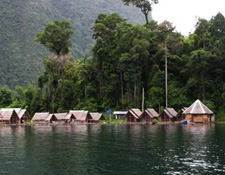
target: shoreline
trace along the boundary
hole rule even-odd
[[[76,123],[68,124],[70,123],[65,124],[59,123],[52,124],[52,123],[31,124],[0,124],[0,127],[5,126],[71,126],[88,125],[150,125],[148,126],[153,125],[151,126],[158,125],[185,125],[202,124],[206,125],[213,124],[225,124],[225,122],[219,122],[203,123],[190,123],[186,124],[180,123],[176,123],[162,122],[154,124],[150,123],[144,123],[136,122],[128,123],[130,122],[120,123],[111,123],[108,122],[104,123]]]

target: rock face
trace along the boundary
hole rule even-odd
[[[144,24],[144,17],[140,11],[140,10],[132,6],[124,6],[121,0],[17,0],[0,0],[0,17],[1,21],[0,26],[1,31],[0,36],[0,85],[6,85],[13,89],[17,85],[26,86],[33,81],[36,81],[37,77],[43,70],[42,59],[49,55],[48,51],[34,40],[37,32],[43,31],[45,25],[54,21],[55,20],[60,20],[65,19],[70,21],[74,28],[73,28],[75,32],[72,38],[73,44],[71,51],[75,59],[78,58],[89,55],[89,51],[93,43],[91,27],[94,23],[99,13],[103,13],[110,14],[115,12],[127,19],[131,23],[137,23]]]

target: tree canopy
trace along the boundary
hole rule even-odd
[[[47,25],[42,33],[37,33],[35,40],[39,42],[47,48],[52,52],[57,55],[64,55],[69,53],[69,47],[73,46],[72,45],[72,42],[70,38],[71,36],[74,32],[72,29],[73,28],[69,21],[65,20],[59,21],[57,20],[53,22],[55,23],[49,24]]]
[[[147,24],[149,23],[149,19],[148,18],[149,12],[153,11],[152,10],[152,4],[157,4],[158,2],[158,0],[150,0],[152,1],[148,0],[122,0],[125,4],[126,5],[132,4],[133,5],[141,9],[141,10],[145,17],[146,23]]]

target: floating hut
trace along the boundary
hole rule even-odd
[[[31,118],[27,110],[26,109],[16,108],[2,108],[1,111],[11,111],[15,110],[15,111],[17,114],[20,120],[20,123],[23,123],[27,120],[31,120]]]
[[[57,119],[55,115],[53,114],[51,114],[47,112],[46,113],[42,112],[44,113],[35,113],[32,119],[34,121],[37,123],[53,123],[57,121]]]
[[[0,113],[0,121],[1,123],[10,124],[14,124],[19,123],[20,120],[17,113],[16,114],[15,110],[1,110]]]
[[[140,117],[142,113],[140,110],[141,109],[133,108],[131,109],[130,109],[124,117],[125,118],[127,119],[127,122],[140,122]]]
[[[57,122],[57,118],[56,118],[55,114],[49,114],[46,120],[48,123],[53,123]]]
[[[123,119],[125,115],[126,115],[128,111],[114,111],[113,114],[115,117],[115,119]]]
[[[190,107],[186,109],[183,113],[185,115],[185,119],[191,122],[202,123],[214,122],[215,121],[215,117],[214,113],[199,100],[196,100]]]
[[[185,115],[182,113],[188,108],[186,107],[185,107],[181,109],[178,113],[176,117],[177,122],[178,121],[181,121],[185,119]]]
[[[73,121],[75,121],[75,116],[73,114],[69,113],[56,113],[54,114],[57,119],[57,123],[69,123]]]
[[[105,118],[102,113],[90,113],[90,114],[92,118],[92,119],[89,120],[89,122],[99,123],[100,120],[105,120]]]
[[[92,118],[89,112],[88,111],[80,110],[70,110],[69,113],[73,114],[75,117],[75,122],[79,122],[84,123],[89,122],[87,121],[92,119]]]
[[[176,121],[177,112],[172,108],[167,108],[163,110],[164,111],[160,113],[159,117],[161,117],[163,123],[164,122],[172,122]]]
[[[146,109],[141,115],[140,118],[141,122],[153,122],[153,120],[158,118],[159,116],[159,114],[154,110],[155,109],[150,108]]]
[[[67,124],[68,122],[71,123],[72,122],[73,124],[76,120],[75,116],[71,113],[67,113],[66,118],[65,116],[66,122]]]

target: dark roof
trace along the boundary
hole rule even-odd
[[[184,114],[214,114],[210,109],[203,104],[200,100],[196,100],[191,106],[184,111]]]

